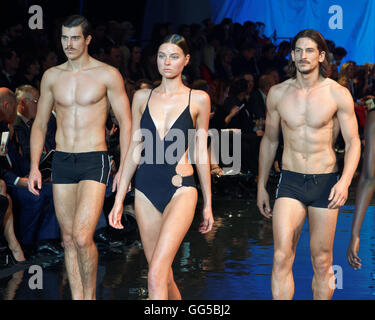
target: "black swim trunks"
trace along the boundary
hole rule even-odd
[[[107,151],[99,151],[80,153],[69,153],[58,151],[56,151],[53,156],[52,165],[52,184],[76,184],[83,180],[93,180],[107,185],[111,169],[109,157]]]
[[[337,183],[339,176],[337,172],[325,174],[304,174],[286,170],[282,170],[277,189],[275,198],[277,199],[283,197],[292,198],[302,202],[305,206],[309,206],[323,208],[327,208],[330,201],[328,199],[332,187]]]

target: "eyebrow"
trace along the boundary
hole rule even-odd
[[[306,48],[305,49],[316,49],[318,48],[310,47],[308,47]],[[298,49],[302,49],[304,48],[299,47],[295,47],[294,51],[295,50]]]
[[[171,54],[170,52],[170,55],[177,54],[177,55],[180,53],[176,52],[172,52]],[[168,54],[162,51],[159,51],[158,54],[160,53],[164,54]]]

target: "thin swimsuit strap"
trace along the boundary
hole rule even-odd
[[[146,105],[148,105],[149,101],[151,97],[151,95],[153,91],[154,88],[152,88],[149,95]]]

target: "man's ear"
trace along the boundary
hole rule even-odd
[[[324,61],[326,56],[326,52],[325,51],[321,51],[319,54],[319,62],[323,62]]]
[[[90,35],[88,35],[85,40],[87,45],[89,45],[92,39],[92,36]]]

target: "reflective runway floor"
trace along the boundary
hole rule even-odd
[[[213,231],[204,236],[199,233],[200,213],[198,208],[195,220],[184,240],[174,262],[173,267],[176,281],[181,291],[183,299],[209,300],[214,299],[244,300],[271,299],[270,283],[272,268],[273,242],[271,222],[264,220],[257,211],[255,203],[255,195],[238,199],[228,196],[214,195],[215,224]],[[354,207],[354,188],[351,188],[351,195],[346,206],[340,209],[338,220],[334,248],[334,269],[336,276],[336,290],[332,299],[359,299],[370,300],[375,298],[375,206],[370,206],[366,215],[361,232],[361,239],[359,255],[362,259],[362,270],[354,271],[347,263],[345,254],[349,239]],[[99,246],[99,261],[97,283],[97,300],[139,300],[147,298],[147,265],[137,232],[129,236],[128,245],[117,247]],[[33,273],[27,268],[10,274],[0,273],[0,299],[31,300],[70,300],[69,288],[62,256],[54,260],[49,257],[41,257],[38,263],[42,266],[43,281],[41,289],[32,289]],[[295,282],[295,299],[312,299],[311,287],[312,271],[309,246],[308,222],[306,222],[297,249],[295,262],[293,267]]]

